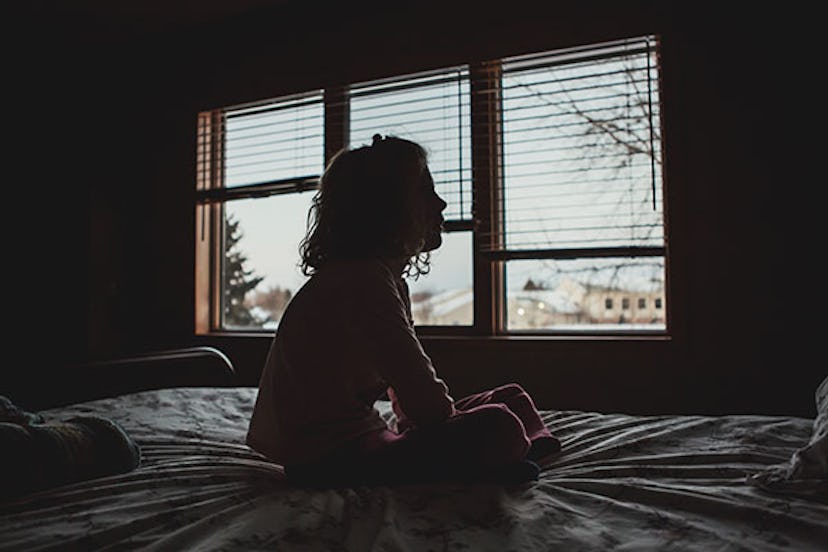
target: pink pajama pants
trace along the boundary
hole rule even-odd
[[[518,384],[510,384],[469,396],[454,402],[457,413],[442,423],[427,427],[408,429],[399,433],[383,429],[358,438],[332,457],[320,463],[286,467],[287,477],[300,483],[324,485],[408,483],[434,481],[481,481],[497,479],[492,475],[511,465],[541,458],[559,450],[560,443],[545,426],[530,396]]]

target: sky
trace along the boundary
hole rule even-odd
[[[265,289],[271,286],[277,286],[295,291],[306,279],[298,267],[299,257],[299,244],[305,233],[307,215],[313,192],[276,196],[266,199],[252,199],[235,201],[227,203],[227,212],[232,214],[243,223],[244,236],[239,243],[239,248],[249,260],[248,267],[267,279],[259,285]],[[471,241],[469,232],[444,234],[443,245],[432,254],[432,272],[415,282],[408,282],[413,292],[427,289],[433,291],[471,287]]]

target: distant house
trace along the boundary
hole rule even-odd
[[[665,313],[662,287],[654,282],[651,288],[637,290],[584,284],[565,277],[554,290],[549,290],[533,282],[520,290],[511,292],[507,315],[509,329],[539,329],[571,326],[623,324],[648,325],[660,325],[665,323]]]
[[[541,284],[528,280],[521,290],[510,290],[507,308],[507,323],[510,330],[522,330],[564,328],[568,326],[577,326],[582,329],[588,325],[608,326],[613,325],[639,325],[648,326],[665,324],[664,293],[660,283],[653,283],[649,289],[624,289],[617,287],[584,284],[565,277],[555,289],[547,289]],[[412,310],[416,325],[471,325],[473,313],[473,295],[471,289],[454,289],[435,294],[413,297]]]
[[[665,324],[664,296],[663,289],[641,290],[630,290],[606,287],[592,286],[585,292],[583,299],[583,309],[590,321],[594,323],[643,324]]]
[[[423,297],[419,300],[412,302],[412,314],[417,325],[471,325],[473,318],[473,291],[469,289],[454,289]]]
[[[576,295],[574,296],[567,290],[559,287],[553,290],[545,289],[541,286],[536,285],[532,286],[524,286],[523,290],[510,291],[507,313],[507,323],[510,329],[538,329],[549,328],[562,325],[571,325],[583,322],[583,314]]]

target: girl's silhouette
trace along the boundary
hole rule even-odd
[[[539,459],[559,450],[560,444],[544,425],[529,395],[515,383],[454,401],[415,334],[405,276],[420,276],[429,270],[429,252],[440,246],[445,202],[436,194],[424,149],[416,143],[396,137],[375,135],[372,145],[338,152],[325,170],[309,216],[308,232],[300,247],[302,269],[310,278],[289,303],[274,337],[263,371],[247,438],[248,445],[284,466],[289,480],[318,486],[443,481],[521,482],[537,479]],[[390,398],[397,422],[388,426],[373,405],[383,396]]]

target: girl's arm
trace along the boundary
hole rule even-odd
[[[359,313],[355,318],[353,328],[359,341],[365,344],[366,359],[375,366],[379,374],[393,391],[392,405],[401,413],[405,424],[412,426],[426,425],[442,421],[454,414],[454,400],[450,397],[446,384],[438,377],[430,359],[423,349],[408,318],[405,303],[397,286],[396,279],[389,268],[380,262],[368,264],[360,286]]]

